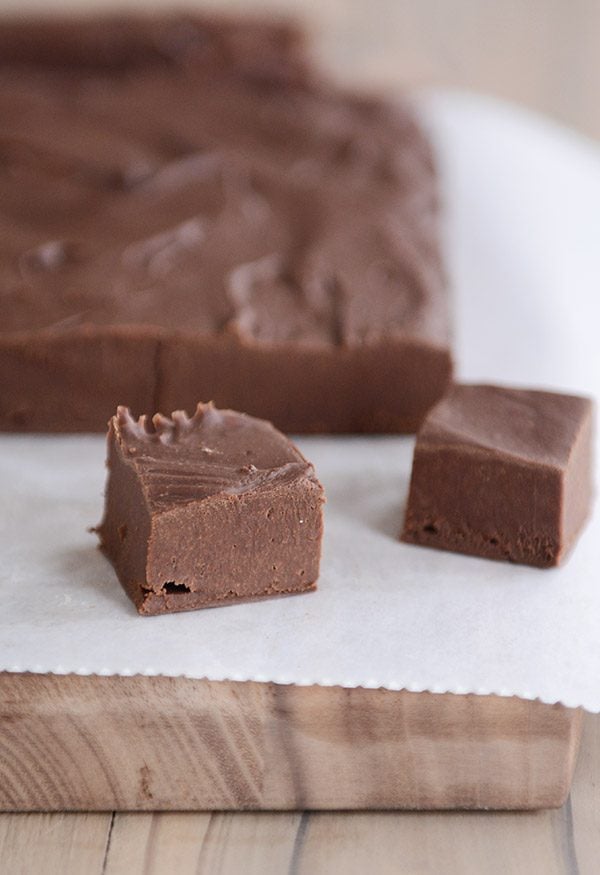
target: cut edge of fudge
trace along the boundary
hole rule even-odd
[[[407,505],[401,540],[408,543],[543,568],[559,565],[574,545],[592,509],[594,408],[591,398],[555,392],[488,385],[456,385],[428,414],[417,436]]]
[[[104,517],[97,530],[102,550],[113,565],[121,583],[140,614],[147,615],[191,610],[314,590],[319,573],[323,525],[322,510],[325,495],[312,466],[292,443],[269,423],[236,412],[199,404],[192,418],[178,410],[169,418],[160,414],[135,420],[127,408],[121,407],[109,423],[108,448],[108,477]]]
[[[167,331],[149,326],[120,326],[115,331],[102,326],[86,326],[79,330],[52,334],[47,330],[11,338],[0,336],[0,372],[7,376],[0,388],[0,432],[95,433],[106,428],[106,411],[114,408],[115,390],[135,409],[192,409],[192,398],[213,396],[218,408],[247,409],[255,417],[273,422],[282,432],[293,434],[415,434],[432,405],[440,399],[452,378],[453,364],[450,348],[396,338],[379,345],[326,347],[259,343],[253,345],[233,335],[209,337]],[[212,375],[220,372],[219,382]],[[90,394],[91,384],[98,388]]]

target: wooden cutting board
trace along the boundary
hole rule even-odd
[[[527,809],[560,807],[569,793],[581,733],[582,711],[511,697],[419,693],[315,686],[302,687],[250,682],[217,682],[161,677],[115,677],[5,673],[0,673],[0,811],[116,810],[451,809]]]

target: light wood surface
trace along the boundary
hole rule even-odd
[[[437,873],[467,875],[574,873],[595,875],[600,867],[600,717],[585,716],[584,736],[571,796],[559,811],[511,814],[459,813],[433,814],[374,813],[338,814],[0,814],[0,871],[4,875],[114,873],[228,873],[362,873]],[[392,90],[400,84],[448,84],[498,95],[550,114],[592,136],[600,137],[600,3],[596,0],[276,0],[224,0],[220,2],[196,3],[190,5],[244,10],[253,5],[301,15],[316,39],[317,54],[334,73],[345,81]],[[98,0],[65,0],[64,4],[42,0],[1,0],[0,7],[8,10],[98,7]],[[165,5],[144,0],[121,1],[120,6]]]
[[[600,719],[587,715],[584,721],[583,744],[569,801],[560,810],[526,813],[294,813],[66,814],[5,814],[0,816],[0,870],[3,875],[96,875],[193,875],[366,875],[576,875],[598,875],[600,854]]]
[[[111,677],[0,673],[0,810],[121,810],[452,809],[529,809],[561,806],[568,794],[580,738],[581,712],[560,706],[503,697],[400,692],[372,689],[221,682],[160,677]]]

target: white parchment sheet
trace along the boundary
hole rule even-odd
[[[2,436],[0,442],[0,669],[15,671],[182,675],[200,678],[375,686],[397,689],[513,694],[600,711],[600,514],[596,514],[564,568],[544,571],[402,545],[398,540],[412,457],[412,438],[301,439],[298,444],[315,465],[328,494],[322,576],[316,594],[154,618],[139,618],[87,530],[101,519],[105,444],[101,437]],[[461,377],[573,389],[600,395],[600,153],[596,147],[549,123],[498,103],[460,94],[441,93],[418,98],[439,150],[447,201],[448,250],[456,301],[457,352]]]

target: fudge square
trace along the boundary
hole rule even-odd
[[[557,565],[575,541],[589,513],[592,487],[592,401],[583,397],[486,385],[457,385],[430,412],[417,436],[407,510],[401,540],[421,545],[541,567]]]
[[[170,419],[159,414],[135,420],[127,408],[120,406],[108,425],[108,477],[104,518],[98,529],[101,547],[114,566],[120,581],[141,614],[149,615],[188,610],[315,589],[320,560],[324,493],[312,466],[283,434],[268,423],[237,412],[200,404],[192,418],[177,410]]]
[[[452,373],[449,299],[440,234],[439,185],[429,141],[407,104],[353,96],[337,90],[312,71],[299,33],[278,23],[170,15],[0,22],[0,431],[104,431],[107,419],[124,398],[136,410],[193,410],[199,397],[268,420],[287,433],[411,432],[446,390]]]

